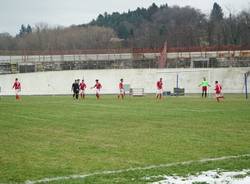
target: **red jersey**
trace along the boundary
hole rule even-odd
[[[94,87],[97,89],[101,89],[102,87],[102,86],[99,82],[97,83],[96,83]]]
[[[21,86],[20,82],[16,81],[13,85],[13,88],[16,89],[21,89]]]
[[[217,93],[221,93],[222,88],[220,84],[216,84],[215,89],[216,94]]]
[[[122,82],[120,82],[119,85],[119,89],[124,89],[124,86]]]
[[[80,83],[80,90],[85,90],[86,88],[86,84],[84,83]]]
[[[163,84],[162,81],[158,81],[157,84],[157,89],[162,89],[163,88]]]

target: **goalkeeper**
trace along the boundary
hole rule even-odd
[[[202,99],[205,95],[205,99],[207,96],[208,87],[211,87],[205,77],[204,76],[203,80],[199,85],[199,87],[202,87]]]

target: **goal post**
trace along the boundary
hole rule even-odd
[[[244,78],[245,92],[245,96],[247,100],[248,98],[248,76],[250,75],[250,71],[249,71],[244,74]]]
[[[201,81],[202,81],[204,77],[209,81],[210,85],[212,85],[212,81],[214,80],[211,74],[211,71],[207,69],[199,69],[197,70],[193,69],[183,70],[164,71],[160,71],[156,73],[157,79],[162,77],[164,84],[164,90],[167,91],[171,91],[171,93],[175,96],[179,96],[179,95],[183,96],[183,93],[188,94],[196,94],[200,93],[200,89],[199,85]],[[213,92],[211,88],[208,88],[208,96],[210,97]]]

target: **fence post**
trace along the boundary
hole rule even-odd
[[[245,81],[244,79],[245,83],[245,94],[247,100],[248,98],[248,88],[247,83],[248,73],[245,73],[244,76]]]

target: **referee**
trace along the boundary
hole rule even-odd
[[[74,99],[78,99],[79,95],[79,84],[78,80],[74,80],[76,81],[72,84],[73,98]]]

